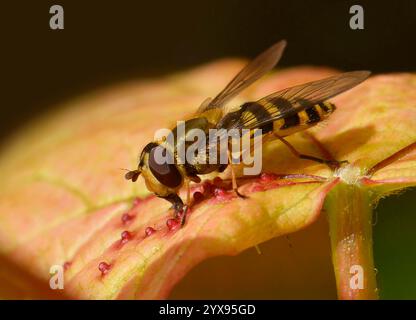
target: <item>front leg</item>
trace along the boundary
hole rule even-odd
[[[173,193],[166,196],[158,196],[170,202],[172,205],[171,209],[174,209],[174,217],[177,218],[178,214],[183,211],[184,207],[184,204],[182,200],[177,194]]]
[[[174,209],[174,218],[177,219],[181,214],[181,227],[185,224],[186,220],[186,216],[188,209],[190,205],[190,182],[187,178],[185,181],[185,185],[187,194],[186,199],[186,204],[184,204],[182,200],[177,194],[173,193],[165,197],[160,197],[172,203],[172,209]]]

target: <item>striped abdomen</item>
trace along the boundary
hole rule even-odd
[[[280,98],[279,101],[274,101],[265,103],[255,102],[251,102],[244,104],[241,108],[241,119],[244,124],[244,127],[253,127],[262,128],[263,134],[274,131],[281,137],[289,135],[298,131],[304,130],[324,120],[336,109],[335,105],[327,101],[316,104],[306,108],[303,110],[294,114],[288,112],[292,107],[288,101]],[[279,119],[260,126],[255,126],[256,123],[263,123],[269,119],[277,118],[281,113],[282,117]],[[285,113],[289,115],[284,116]]]

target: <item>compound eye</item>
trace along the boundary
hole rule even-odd
[[[182,177],[179,171],[176,166],[172,162],[174,161],[166,161],[172,159],[172,158],[166,149],[160,146],[152,148],[149,154],[149,162],[148,160],[149,167],[152,173],[159,182],[165,186],[171,188],[175,188],[179,186],[182,181]],[[158,157],[158,159],[155,158]]]

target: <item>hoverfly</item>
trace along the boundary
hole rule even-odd
[[[262,129],[262,135],[267,137],[267,142],[272,138],[281,140],[290,150],[294,155],[300,158],[333,165],[333,161],[318,158],[300,153],[283,138],[289,135],[310,128],[328,117],[335,110],[336,106],[326,100],[348,90],[362,82],[371,74],[367,71],[356,71],[344,73],[323,79],[288,88],[271,94],[259,100],[242,104],[236,111],[226,112],[225,107],[228,102],[246,88],[273,68],[280,59],[287,43],[283,39],[259,55],[241,70],[215,98],[208,98],[203,102],[194,116],[190,119],[185,121],[185,135],[193,128],[201,129],[208,134],[208,129]],[[172,131],[176,137],[174,145],[167,144],[164,140],[151,142],[145,146],[140,155],[137,169],[127,172],[125,178],[135,182],[141,173],[145,181],[147,188],[157,196],[171,202],[176,214],[182,212],[182,226],[185,222],[186,212],[190,202],[190,182],[201,182],[198,176],[214,172],[222,172],[230,165],[233,190],[239,197],[246,197],[239,193],[231,158],[227,164],[213,163],[179,164],[179,162],[159,164],[155,159],[155,152],[157,148],[161,148],[163,152],[168,153],[176,160],[178,144],[183,143],[185,137],[178,136],[177,126]],[[187,198],[185,204],[177,193],[184,185],[187,189]]]

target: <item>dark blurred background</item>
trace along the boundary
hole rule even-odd
[[[235,1],[137,1],[132,0],[110,1],[75,1],[71,0],[47,1],[2,1],[0,22],[2,65],[0,143],[12,132],[29,119],[68,97],[86,92],[98,86],[107,85],[124,79],[158,75],[204,63],[225,56],[244,56],[251,57],[279,39],[286,38],[289,44],[281,63],[282,67],[303,64],[326,65],[346,70],[359,69],[369,69],[375,72],[407,71],[416,69],[416,47],[415,43],[416,27],[416,1],[409,1],[312,1]],[[64,7],[65,30],[50,30],[49,25],[49,7],[54,4],[60,4]],[[355,3],[364,6],[365,30],[351,30],[349,26],[349,8]]]

